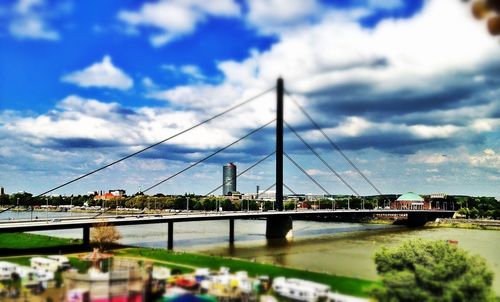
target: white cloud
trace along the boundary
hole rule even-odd
[[[409,127],[410,132],[417,137],[425,139],[436,138],[447,138],[452,136],[459,132],[461,128],[453,125],[436,126],[422,125],[414,125]]]
[[[19,39],[31,39],[54,40],[58,40],[60,37],[59,33],[55,30],[51,28],[47,21],[46,4],[44,0],[19,0],[14,6],[12,13],[11,19],[8,26],[9,32],[15,37]]]
[[[198,66],[194,65],[184,65],[178,66],[171,64],[165,64],[161,65],[162,69],[167,71],[173,75],[175,77],[183,76],[187,76],[195,80],[202,80],[206,79],[206,77]]]
[[[500,127],[500,118],[479,118],[477,119],[472,121],[471,126],[472,129],[477,132],[490,132],[494,131],[498,128]]]
[[[106,55],[101,62],[97,62],[82,70],[73,72],[62,77],[62,81],[72,83],[82,87],[104,87],[125,90],[131,88],[133,85],[133,80],[123,71],[113,65],[110,56]]]
[[[307,169],[306,171],[309,175],[314,176],[322,176],[326,175],[330,176],[332,174],[318,169]]]
[[[126,109],[115,103],[106,103],[93,99],[86,99],[75,95],[71,95],[60,101],[55,110],[33,117],[11,117],[5,121],[4,128],[9,132],[18,134],[18,139],[39,146],[50,146],[78,140],[88,140],[93,143],[117,146],[124,145],[131,146],[131,151],[135,151],[139,148],[159,141],[199,123],[203,118],[196,110],[176,110],[144,107],[133,109]],[[240,121],[240,116],[226,116],[222,121],[214,121],[207,126],[202,126],[167,143],[182,148],[190,148],[204,150],[221,147],[235,140],[248,130],[243,127],[254,128],[258,127],[255,120],[245,121]],[[251,140],[247,140],[234,147],[239,148],[247,144],[252,144]],[[81,147],[86,147],[87,142],[83,141]],[[198,157],[199,153],[193,153],[194,159]],[[238,127],[228,127],[228,125],[238,125]]]
[[[366,85],[366,94],[386,96],[391,93],[406,94],[429,92],[448,88],[452,75],[473,72],[480,66],[498,61],[498,44],[484,29],[482,24],[471,18],[469,8],[458,1],[450,0],[433,0],[426,2],[422,11],[407,19],[386,19],[370,30],[362,27],[355,20],[330,18],[336,11],[326,11],[319,15],[322,19],[317,22],[278,32],[280,41],[264,52],[252,51],[249,57],[241,61],[224,61],[217,64],[224,76],[224,81],[217,85],[185,85],[154,93],[150,97],[167,100],[175,104],[194,108],[225,107],[240,95],[252,95],[247,92],[249,86],[256,91],[273,84],[278,76],[284,75],[287,89],[305,95],[312,95],[308,101],[315,102],[314,95],[348,85]],[[336,137],[355,139],[364,136],[388,134],[405,135],[412,138],[411,142],[452,139],[478,132],[493,131],[497,126],[497,121],[485,118],[493,108],[490,101],[489,105],[473,106],[462,109],[452,109],[435,112],[432,125],[421,121],[405,123],[406,116],[394,121],[375,121],[362,114],[342,117],[338,125],[328,129],[328,133]],[[289,122],[297,121],[298,116],[294,113],[286,116]],[[248,4],[257,7],[267,1],[259,2]],[[315,131],[310,131],[308,135],[320,138]],[[274,5],[286,5],[278,1],[270,1]],[[315,2],[309,1],[308,7],[316,6]],[[443,13],[447,16],[447,22],[442,22]],[[374,106],[381,98],[373,98]],[[291,6],[289,16],[295,16]],[[352,103],[357,104],[353,96]],[[404,103],[396,105],[404,107]]]
[[[287,27],[296,25],[306,21],[309,18],[321,11],[321,5],[315,0],[297,0],[293,1],[281,0],[253,0],[246,2],[248,3],[249,11],[247,18],[248,22],[265,33],[270,33],[282,30]]]
[[[142,82],[143,86],[150,89],[150,88],[154,88],[158,86],[154,83],[154,81],[149,77],[143,77]]]
[[[181,66],[181,72],[190,76],[196,79],[204,79],[205,77],[201,71],[197,66],[193,65],[183,65],[185,66]]]
[[[408,157],[408,161],[411,163],[418,164],[426,164],[433,165],[442,164],[451,161],[452,159],[451,157],[445,154],[433,153],[430,154],[426,152],[418,152],[415,154],[413,154]]]
[[[491,169],[496,169],[498,173],[499,170],[500,172],[500,153],[495,152],[493,149],[488,148],[483,150],[483,152],[468,156],[468,160],[471,166],[479,167]]]
[[[164,45],[181,36],[192,33],[198,24],[202,22],[209,16],[224,17],[234,17],[240,15],[240,8],[238,4],[232,0],[214,0],[210,1],[196,0],[178,0],[168,1],[164,0],[153,3],[146,3],[142,5],[139,11],[119,11],[118,18],[132,28],[143,27],[148,27],[156,29],[161,32],[150,35],[150,41],[153,46],[158,47]]]

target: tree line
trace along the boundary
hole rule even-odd
[[[168,209],[183,210],[188,208],[189,199],[189,210],[201,210],[210,211],[221,207],[223,211],[253,210],[272,210],[276,207],[272,201],[240,200],[233,200],[224,196],[206,196],[187,193],[183,195],[166,195],[162,194],[150,195],[138,194],[131,196],[126,196],[111,200],[102,200],[94,199],[95,195],[47,196],[34,197],[31,193],[24,192],[0,196],[0,207],[18,206],[23,208],[38,207],[47,204],[51,206],[71,205],[79,207],[84,206],[103,206],[109,208],[121,207],[126,208],[163,210]],[[358,197],[345,195],[332,198],[321,198],[314,201],[306,200],[302,197],[294,200],[285,200],[284,205],[285,210],[292,210],[300,206],[308,208],[314,207],[318,209],[363,209],[372,209],[389,206],[389,199],[394,200],[398,195],[385,197],[379,196]],[[443,200],[449,204],[454,203],[461,214],[469,218],[491,217],[500,220],[500,203],[493,197],[448,196]]]

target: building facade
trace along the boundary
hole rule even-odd
[[[391,205],[391,209],[406,210],[430,210],[431,208],[429,201],[425,200],[420,196],[419,195],[412,192],[407,192],[409,193],[402,194],[397,200],[392,202]]]
[[[230,192],[234,192],[237,191],[237,178],[236,173],[237,175],[237,168],[235,164],[233,163],[229,163],[223,166],[223,195],[229,195]]]

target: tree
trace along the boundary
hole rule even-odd
[[[470,216],[470,210],[468,208],[462,207],[464,208],[460,208],[457,212],[457,214],[465,216],[468,219]]]
[[[121,234],[119,232],[115,226],[111,225],[107,221],[103,221],[96,224],[91,230],[90,239],[92,243],[98,247],[100,251],[105,251],[110,249],[118,240],[122,238]]]
[[[470,218],[478,218],[479,216],[479,210],[474,207],[475,208],[470,209]]]
[[[382,278],[383,286],[374,290],[374,295],[382,302],[388,301],[429,302],[494,301],[493,293],[491,289],[493,278],[493,274],[487,267],[484,259],[476,255],[472,256],[455,245],[442,241],[427,241],[420,239],[405,241],[401,246],[393,248],[383,248],[374,254],[377,271]]]

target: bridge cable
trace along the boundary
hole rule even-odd
[[[203,162],[234,145],[239,142],[245,139],[255,133],[261,130],[272,123],[276,121],[276,119],[274,119],[255,129],[243,136],[229,144],[225,146],[206,156],[185,168],[158,182],[142,191],[143,193],[148,191],[175,177],[181,174]],[[111,209],[110,208],[107,210],[99,213],[92,218],[96,218]],[[124,202],[130,200],[131,198],[124,200]]]
[[[219,117],[234,110],[255,100],[275,89],[274,86],[239,103],[201,122],[183,130],[162,140],[148,146],[142,149],[130,154],[94,170],[80,176],[55,187],[41,193],[35,196],[30,198],[29,201],[33,199],[54,191],[89,176],[112,166],[134,156],[153,148],[163,143],[190,131]],[[2,213],[11,209],[16,206],[12,206],[8,208],[0,211]]]
[[[273,184],[267,188],[263,191],[258,193],[260,196],[260,194],[264,194],[266,193],[276,185],[276,183]]]
[[[330,166],[314,149],[310,144],[306,142],[304,138],[289,124],[285,121],[286,126],[299,138],[302,142],[319,160],[333,173],[353,192],[358,196],[356,197],[360,197],[360,194],[338,173]]]
[[[241,102],[223,111],[216,114],[210,118],[206,119],[199,123],[194,125],[164,139],[135,152],[112,162],[104,166],[87,173],[65,183],[44,192],[39,194],[34,197],[38,197],[46,194],[79,180],[116,164],[127,159],[146,151],[174,138],[179,136],[192,130],[215,119],[232,111],[257,99],[271,91],[275,89],[275,86],[268,89]]]
[[[276,151],[273,151],[273,152],[262,158],[249,167],[244,170],[238,174],[237,174],[235,178],[239,177],[264,161],[276,153]],[[207,196],[208,196],[222,187],[233,180],[232,176],[231,178],[226,181],[221,185],[220,185],[206,194],[204,195]]]
[[[289,190],[292,194],[297,195],[297,193],[295,192],[288,186],[284,183],[283,182],[283,186]]]
[[[357,166],[354,162],[350,160],[348,156],[343,152],[339,146],[335,143],[330,138],[324,131],[315,121],[295,99],[286,89],[285,92],[287,95],[298,108],[321,133],[334,149],[336,149],[341,155],[358,173],[372,188],[376,190],[378,194],[386,199],[387,198],[368,178]]]
[[[328,195],[332,195],[308,173],[295,161],[285,152],[282,153],[300,170],[313,182],[319,187]]]

